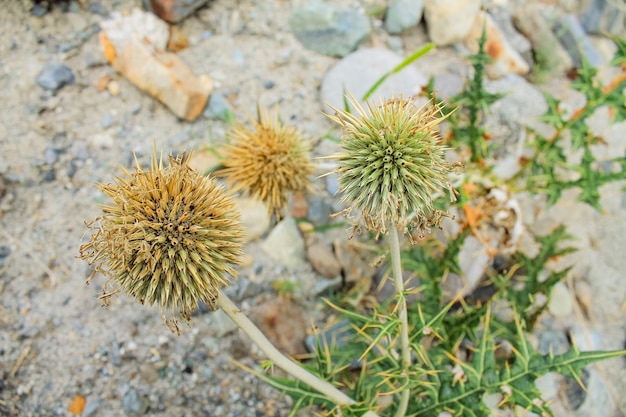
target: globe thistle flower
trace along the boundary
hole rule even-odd
[[[157,304],[163,311],[166,324],[177,329],[175,314],[188,321],[199,300],[214,308],[221,287],[229,283],[228,275],[235,276],[234,264],[238,263],[241,252],[242,228],[239,222],[239,215],[231,198],[218,187],[215,180],[202,176],[188,166],[189,157],[184,153],[179,158],[169,157],[169,166],[164,168],[162,159],[158,160],[155,153],[150,170],[143,170],[138,163],[133,175],[124,169],[125,177],[117,177],[114,184],[99,184],[100,190],[113,200],[111,204],[102,207],[103,214],[87,225],[94,231],[89,242],[81,246],[79,257],[96,266],[88,282],[96,272],[101,272],[126,292],[148,305]],[[113,294],[105,289],[103,297],[105,301]]]
[[[327,115],[330,119],[343,126],[344,132],[340,143],[344,151],[336,156],[340,166],[336,171],[339,175],[340,192],[344,194],[342,201],[350,203],[349,207],[340,214],[348,214],[355,209],[361,212],[353,233],[364,223],[367,229],[385,235],[390,222],[403,230],[409,227],[417,228],[421,234],[431,226],[439,226],[444,212],[434,209],[433,200],[436,195],[447,189],[453,201],[454,194],[447,178],[449,171],[454,167],[445,161],[445,148],[438,131],[438,125],[445,119],[438,105],[430,101],[418,109],[412,100],[405,100],[401,97],[379,102],[378,106],[367,100],[367,112],[354,96],[350,95],[349,100],[357,112],[354,114],[332,107],[336,115]]]
[[[309,145],[301,139],[299,132],[293,127],[282,124],[276,111],[273,117],[259,108],[257,122],[251,122],[251,127],[241,124],[232,130],[229,136],[231,142],[224,147],[223,164],[225,168],[217,172],[217,175],[226,176],[233,191],[245,190],[249,195],[265,203],[270,214],[275,214],[277,218],[281,218],[281,211],[287,204],[289,192],[305,190],[309,184],[309,176],[315,171],[308,157]]]

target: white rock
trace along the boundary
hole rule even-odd
[[[267,207],[260,201],[255,199],[242,197],[238,197],[234,199],[241,216],[241,220],[244,230],[244,242],[249,242],[259,238],[270,228],[270,215],[268,214]]]
[[[471,235],[466,238],[460,251],[458,257],[460,267],[463,274],[464,288],[462,294],[464,296],[470,294],[475,288],[489,264],[490,258],[486,247],[472,235]]]
[[[563,282],[559,282],[553,287],[548,305],[548,309],[554,317],[564,317],[570,315],[573,311],[573,303],[572,298],[567,287]]]
[[[167,24],[152,13],[145,12],[135,7],[130,14],[126,15],[116,11],[112,12],[111,19],[100,21],[101,27],[117,51],[122,51],[130,37],[134,35],[148,39],[153,46],[161,50],[165,50],[166,48],[169,36],[169,28]]]
[[[391,51],[380,48],[365,48],[348,55],[331,68],[322,81],[321,96],[323,111],[329,112],[328,103],[340,109],[344,109],[344,92],[349,92],[359,99],[385,74],[402,62],[403,58]],[[407,97],[418,93],[428,80],[414,67],[409,65],[400,72],[389,77],[378,88],[371,98],[377,99],[382,98],[389,98],[393,95],[401,94]]]
[[[268,255],[276,261],[289,268],[294,269],[299,269],[307,265],[305,247],[304,241],[293,218],[287,218],[279,222],[264,241],[262,247]]]
[[[448,45],[462,41],[468,34],[481,7],[481,0],[425,0],[424,9],[424,16],[427,23],[428,34],[432,42],[439,46]]]

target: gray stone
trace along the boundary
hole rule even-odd
[[[131,416],[140,416],[144,414],[148,409],[148,403],[145,397],[141,396],[135,388],[131,387],[125,394],[122,399],[122,406],[125,414]]]
[[[620,2],[607,0],[591,0],[585,10],[580,16],[581,24],[588,33],[600,34],[609,33],[621,37],[626,37],[625,23],[626,17],[623,1],[620,7]]]
[[[340,109],[344,109],[344,92],[349,92],[359,99],[383,76],[403,61],[402,57],[389,50],[380,48],[363,48],[347,56],[330,69],[322,81],[321,90],[321,98],[324,111],[329,111],[327,103]],[[389,98],[393,95],[402,95],[406,97],[417,94],[426,83],[426,78],[413,66],[409,65],[399,72],[388,77],[378,88],[372,97],[376,99],[383,98]]]
[[[285,218],[273,229],[263,243],[262,247],[268,255],[276,261],[289,268],[294,269],[299,269],[307,265],[305,254],[305,247],[303,239],[297,226],[293,218]]]
[[[560,374],[556,373],[549,373],[543,375],[535,380],[535,385],[541,393],[541,399],[546,402],[552,402],[557,398],[560,379],[561,378]]]
[[[81,412],[81,417],[89,417],[96,416],[97,412],[100,408],[102,404],[102,400],[95,398],[88,398],[88,399],[82,413]]]
[[[574,64],[577,68],[581,68],[583,56],[593,67],[600,67],[603,63],[602,56],[592,43],[575,15],[568,14],[554,21],[553,30],[554,33],[570,56]]]
[[[586,328],[579,325],[574,325],[570,330],[570,336],[572,341],[580,351],[591,351],[600,350],[603,348],[602,343],[602,334],[595,330]]]
[[[330,203],[326,198],[322,198],[319,196],[312,196],[309,198],[307,198],[308,208],[308,212],[307,219],[317,227],[322,226],[328,225],[330,222],[330,216],[333,212],[332,207]]]
[[[209,322],[208,326],[212,329],[218,338],[225,336],[233,332],[237,329],[237,326],[220,308],[209,315]]]
[[[37,84],[42,88],[49,91],[55,92],[66,85],[73,84],[75,81],[75,77],[71,69],[67,66],[57,63],[48,63],[41,71],[36,80]]]
[[[444,72],[442,73],[438,73],[434,75],[434,89],[439,99],[448,99],[455,96],[460,93],[463,89],[464,85],[464,80],[460,75],[448,72]]]
[[[547,103],[541,91],[519,75],[510,74],[498,80],[485,82],[485,88],[492,93],[504,93],[504,97],[492,104],[487,114],[485,122],[485,128],[493,137],[492,143],[495,147],[493,154],[497,160],[495,169],[495,173],[502,178],[508,178],[520,169],[518,162],[523,150],[523,146],[526,136],[526,126],[531,125],[536,119],[547,111]],[[509,165],[509,159],[515,162],[514,166]]]
[[[566,336],[563,332],[555,330],[548,330],[543,332],[539,335],[538,352],[542,355],[546,355],[551,352],[555,355],[563,354],[569,350],[570,346]]]
[[[424,5],[424,0],[395,0],[390,3],[387,9],[385,17],[385,29],[391,34],[398,34],[405,30],[417,25],[422,17]]]
[[[145,9],[154,13],[162,19],[170,23],[177,23],[187,18],[208,2],[208,0],[178,0],[174,1],[168,0],[169,1],[153,0],[142,0],[142,3]]]
[[[233,118],[233,110],[231,105],[226,99],[222,93],[218,93],[214,92],[210,97],[206,108],[204,111],[204,116],[210,119],[217,119],[227,121]]]
[[[312,353],[316,352],[318,344],[323,350],[325,346],[343,347],[347,345],[355,335],[354,331],[351,326],[349,321],[344,319],[338,322],[326,329],[321,330],[317,335],[311,335],[306,338],[305,343],[308,351]]]
[[[55,163],[59,160],[59,150],[49,146],[47,146],[44,151],[44,160],[45,164],[51,165]]]
[[[341,185],[340,187],[339,179],[339,175],[340,174],[332,173],[325,177],[326,181],[326,188],[329,194],[333,196],[337,195],[339,192]]]
[[[427,24],[428,34],[432,42],[439,46],[448,45],[462,41],[467,35],[471,29],[477,16],[481,6],[481,0],[425,0],[424,11],[424,16]]]
[[[572,60],[552,31],[551,24],[545,17],[542,12],[543,6],[538,4],[526,4],[522,7],[516,8],[513,17],[513,21],[516,27],[528,38],[532,45],[534,51],[535,67],[535,72],[542,71],[549,73],[563,74],[574,66]]]
[[[314,283],[310,291],[314,296],[326,296],[331,292],[335,294],[340,290],[343,285],[343,276],[337,276],[331,279],[317,280]]]
[[[352,10],[343,10],[334,5],[327,4],[316,1],[312,1],[306,4],[296,6],[289,19],[290,28],[296,38],[307,48],[325,55],[342,57],[355,50],[359,43],[370,34],[371,30],[369,19],[362,13]]]
[[[5,263],[11,252],[11,248],[7,246],[0,246],[0,269],[4,268]]]

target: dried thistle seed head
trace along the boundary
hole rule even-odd
[[[103,214],[88,225],[94,232],[89,242],[80,247],[80,257],[95,265],[94,274],[97,270],[108,276],[111,281],[143,303],[156,304],[162,309],[167,323],[176,326],[175,314],[188,321],[199,300],[213,308],[220,288],[228,284],[228,275],[236,276],[232,265],[239,262],[242,244],[242,230],[235,204],[216,184],[215,180],[202,176],[188,166],[189,157],[184,154],[177,158],[169,157],[169,167],[163,167],[162,160],[158,160],[155,153],[150,170],[143,170],[138,163],[134,174],[124,170],[125,176],[117,178],[114,184],[99,184],[100,190],[113,201],[110,205],[102,206]],[[105,291],[104,301],[112,294]]]
[[[314,171],[313,166],[308,157],[309,145],[301,139],[299,132],[294,127],[283,125],[279,119],[277,110],[272,116],[259,108],[257,122],[251,121],[251,127],[241,124],[232,130],[229,135],[230,143],[225,146],[223,155],[225,168],[219,171],[218,175],[225,176],[234,191],[245,190],[249,195],[262,201],[266,204],[270,213],[280,218],[281,211],[287,204],[288,192],[306,190],[310,181],[309,177]]]
[[[454,195],[447,178],[452,166],[445,161],[445,148],[438,131],[438,125],[444,118],[438,105],[430,102],[419,108],[410,100],[405,100],[400,96],[377,104],[367,101],[367,112],[353,95],[349,95],[349,99],[357,114],[352,114],[332,107],[336,115],[326,115],[332,120],[343,126],[344,131],[341,141],[343,152],[337,156],[340,165],[338,169],[340,190],[344,194],[343,201],[350,204],[345,212],[361,210],[355,229],[363,222],[368,230],[385,234],[390,223],[402,229],[410,226],[418,228],[420,233],[432,226],[438,226],[444,213],[435,209],[433,203],[434,196],[448,189],[452,200]]]

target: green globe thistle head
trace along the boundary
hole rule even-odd
[[[289,192],[306,190],[311,182],[309,176],[313,174],[314,168],[309,158],[310,146],[301,136],[297,129],[292,126],[285,125],[280,121],[277,110],[273,116],[258,108],[258,121],[251,121],[251,126],[240,124],[229,133],[230,142],[223,148],[223,164],[225,168],[217,172],[217,175],[225,176],[233,191],[243,190],[253,197],[265,203],[269,212],[279,218],[288,201]]]
[[[417,228],[420,234],[432,226],[439,226],[444,213],[434,208],[433,199],[447,190],[454,201],[454,194],[448,179],[448,173],[454,167],[445,161],[445,148],[437,126],[445,119],[438,105],[431,101],[418,108],[412,100],[404,100],[401,96],[377,103],[366,101],[367,111],[354,96],[349,95],[348,99],[355,110],[355,114],[332,107],[336,114],[326,116],[343,127],[343,134],[341,140],[342,153],[336,156],[339,162],[338,170],[340,190],[343,194],[343,201],[349,205],[343,213],[359,210],[355,231],[363,224],[369,230],[384,234],[392,224],[404,231],[409,227]]]
[[[159,306],[169,327],[178,331],[176,315],[188,322],[199,300],[213,308],[221,287],[229,284],[229,276],[237,275],[232,265],[238,263],[241,255],[243,229],[234,203],[211,178],[204,177],[188,166],[189,156],[184,153],[179,158],[169,157],[169,166],[164,167],[161,159],[157,160],[156,151],[150,169],[144,171],[138,163],[133,174],[124,169],[124,177],[118,177],[114,184],[99,184],[100,190],[113,201],[102,207],[103,214],[87,225],[93,232],[89,242],[80,246],[80,257],[96,267],[87,282],[100,271],[122,290],[133,296],[142,303]],[[103,297],[106,301],[114,292],[105,291]]]

